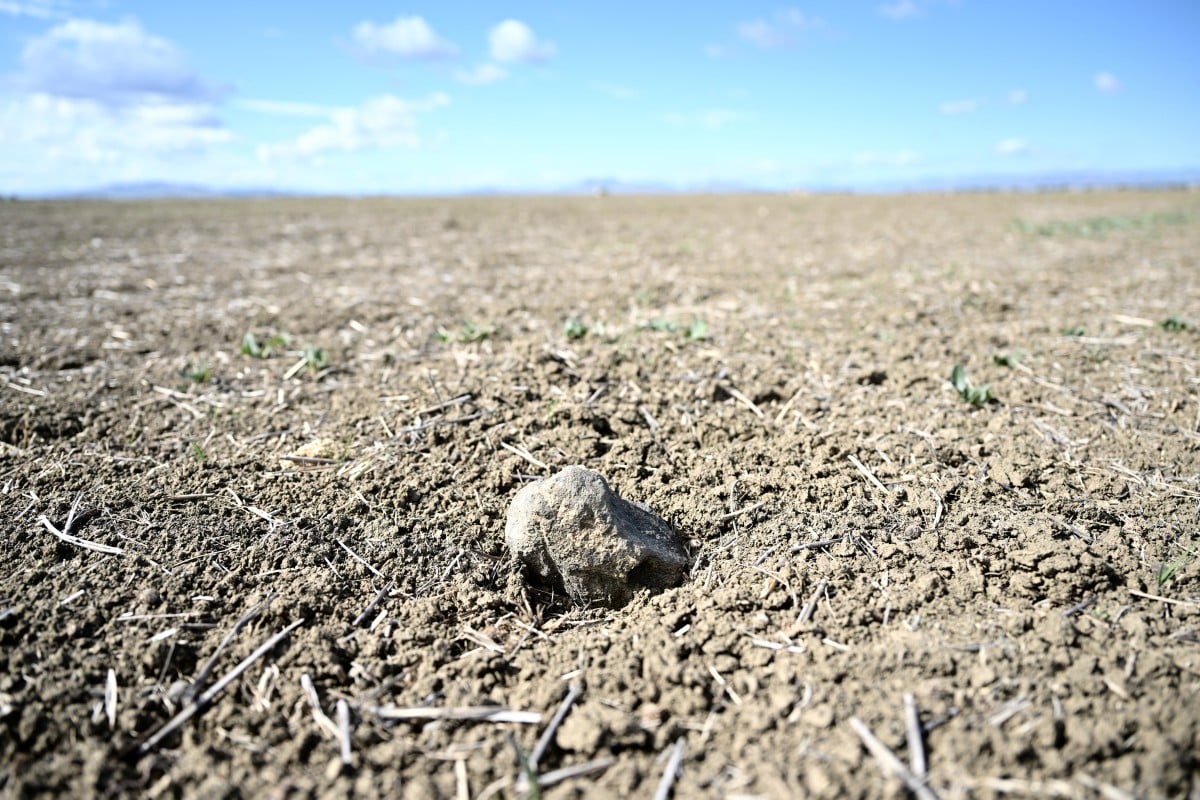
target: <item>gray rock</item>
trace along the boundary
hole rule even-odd
[[[640,588],[658,591],[681,583],[687,574],[688,556],[682,541],[671,525],[642,504],[627,501],[616,495],[600,474],[580,466],[570,466],[555,475],[523,487],[514,498],[508,512],[505,532],[508,546],[539,578],[562,586],[575,601],[611,607],[624,606]]]

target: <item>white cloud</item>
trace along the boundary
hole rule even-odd
[[[364,54],[374,56],[380,55],[397,57],[405,59],[434,59],[456,56],[459,50],[454,45],[440,38],[426,20],[419,16],[398,16],[393,22],[383,25],[368,21],[358,22],[353,31],[354,41]]]
[[[1014,106],[1024,104],[1028,99],[1028,92],[1022,89],[1013,89],[1008,92],[1007,98],[1009,104]]]
[[[327,122],[312,128],[291,141],[262,146],[257,150],[261,160],[314,157],[329,152],[353,152],[369,150],[409,149],[420,147],[422,140],[417,130],[417,116],[450,104],[450,98],[442,93],[435,93],[422,100],[410,101],[390,95],[377,96],[358,106],[329,109]]]
[[[921,11],[920,6],[912,0],[899,0],[896,2],[880,5],[878,11],[881,15],[897,21],[911,18],[920,15]]]
[[[7,81],[16,92],[0,106],[0,140],[12,158],[55,164],[106,164],[123,169],[185,154],[191,159],[198,153],[235,139],[217,115],[216,104],[225,90],[204,79],[188,67],[180,50],[171,41],[147,32],[132,18],[115,25],[72,17],[28,41],[20,55],[20,70]]]
[[[782,46],[785,40],[781,34],[765,21],[759,19],[738,23],[736,30],[739,37],[759,47],[766,49]]]
[[[455,72],[455,79],[462,84],[476,86],[490,85],[507,79],[508,73],[504,68],[492,63],[484,63],[468,70],[459,70]]]
[[[826,26],[821,18],[811,17],[796,9],[788,9],[776,14],[771,21],[756,19],[738,23],[734,28],[738,37],[753,45],[762,49],[776,49],[796,46],[804,34],[812,31],[823,30]]]
[[[21,53],[21,73],[16,83],[27,91],[63,97],[84,98],[113,106],[173,100],[189,102],[211,101],[219,98],[225,90],[202,79],[186,65],[182,54],[172,42],[144,31],[135,19],[113,24],[77,18],[70,19],[28,42]]]
[[[953,116],[971,113],[977,111],[981,105],[980,101],[972,99],[967,100],[949,101],[939,104],[939,112],[944,115]]]
[[[491,55],[494,60],[505,63],[543,62],[553,57],[557,49],[555,43],[539,40],[530,27],[519,20],[508,19],[493,27],[488,34]]]
[[[115,164],[158,156],[193,152],[232,141],[233,134],[220,123],[209,106],[202,104],[150,103],[127,107],[113,108],[91,99],[56,97],[41,92],[8,102],[0,108],[0,142],[8,146],[25,146],[50,162],[103,163]]]
[[[64,17],[65,13],[61,3],[54,0],[0,0],[0,13],[7,14],[11,16],[26,16],[39,19],[50,19]]]
[[[666,112],[660,115],[661,120],[669,124],[681,127],[697,127],[709,130],[715,130],[743,118],[743,114],[732,109],[714,108],[688,113],[673,111]]]
[[[331,116],[335,108],[322,105],[301,102],[246,98],[232,101],[233,106],[255,112],[281,116],[318,117],[326,117]]]
[[[996,144],[995,151],[998,155],[1005,156],[1021,156],[1028,155],[1032,152],[1032,148],[1029,142],[1023,139],[1017,138],[1008,138]]]
[[[1093,80],[1094,87],[1099,91],[1103,93],[1116,93],[1121,91],[1122,85],[1116,76],[1108,72],[1101,72],[1094,75]]]

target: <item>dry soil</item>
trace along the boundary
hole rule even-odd
[[[7,203],[0,208],[0,792],[13,796],[511,797],[533,792],[527,775],[538,774],[542,797],[648,797],[668,783],[675,797],[891,797],[915,790],[943,797],[1200,797],[1200,194],[1160,192],[882,197],[808,196]],[[505,509],[520,486],[572,463],[600,470],[623,497],[650,505],[689,540],[691,567],[685,584],[614,610],[581,608],[522,576],[503,545]],[[903,764],[909,787],[865,733]],[[957,364],[971,385],[950,385]]]

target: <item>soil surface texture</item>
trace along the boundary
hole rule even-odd
[[[1134,191],[1019,195],[495,198],[0,203],[0,795],[99,797],[653,797],[929,797],[1200,798],[1200,193]],[[663,515],[688,543],[687,580],[614,609],[583,607],[525,575],[504,544],[505,512],[519,488],[575,463],[600,472],[619,495]]]

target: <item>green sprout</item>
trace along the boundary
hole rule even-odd
[[[700,341],[708,338],[709,332],[709,325],[702,319],[696,317],[684,333],[684,337],[689,340],[696,341]]]
[[[973,385],[966,376],[964,367],[960,364],[956,364],[952,370],[950,382],[962,400],[975,407],[980,407],[996,400],[991,391],[990,385],[986,384],[978,386]]]
[[[1102,238],[1113,232],[1145,230],[1153,229],[1163,225],[1180,225],[1190,221],[1188,214],[1173,212],[1128,216],[1095,217],[1074,221],[1054,221],[1042,224],[1033,223],[1019,219],[1014,222],[1016,228],[1024,234],[1046,237],[1061,235],[1075,236],[1089,238]]]
[[[203,361],[196,361],[191,363],[180,371],[180,377],[197,384],[201,384],[208,383],[212,378],[212,371]]]
[[[585,337],[589,331],[588,326],[577,317],[570,317],[564,325],[563,332],[568,339],[575,340],[580,339]]]
[[[444,328],[439,328],[437,334],[440,341],[445,342],[453,341],[462,344],[481,342],[496,333],[496,326],[479,326],[469,320],[463,320],[459,332],[448,331]]]
[[[509,743],[515,752],[521,774],[525,781],[527,788],[526,800],[541,800],[541,787],[536,772],[527,755],[511,733],[506,734]]]
[[[270,357],[274,352],[287,346],[290,340],[288,334],[274,334],[261,341],[253,332],[247,332],[242,339],[241,353],[252,358],[265,359]]]
[[[1183,320],[1179,314],[1175,314],[1167,319],[1160,322],[1158,326],[1164,331],[1173,332],[1182,332],[1188,330],[1189,326],[1187,322]]]
[[[997,366],[1008,367],[1014,367],[1021,361],[1021,354],[1018,350],[1008,353],[997,353],[992,356],[993,363]]]
[[[191,454],[198,464],[202,464],[206,461],[207,455],[204,449],[194,441],[189,442]]]
[[[1200,558],[1196,551],[1185,547],[1177,557],[1161,565],[1156,575],[1157,583],[1160,588],[1173,579],[1177,574]]]
[[[1081,325],[1078,325],[1061,328],[1061,334],[1070,337],[1081,337],[1085,335],[1085,328]]]
[[[673,321],[665,318],[655,318],[645,326],[653,331],[660,332],[675,332],[678,327]]]
[[[303,356],[305,363],[305,367],[316,372],[330,365],[325,351],[321,348],[309,345],[305,347]]]

